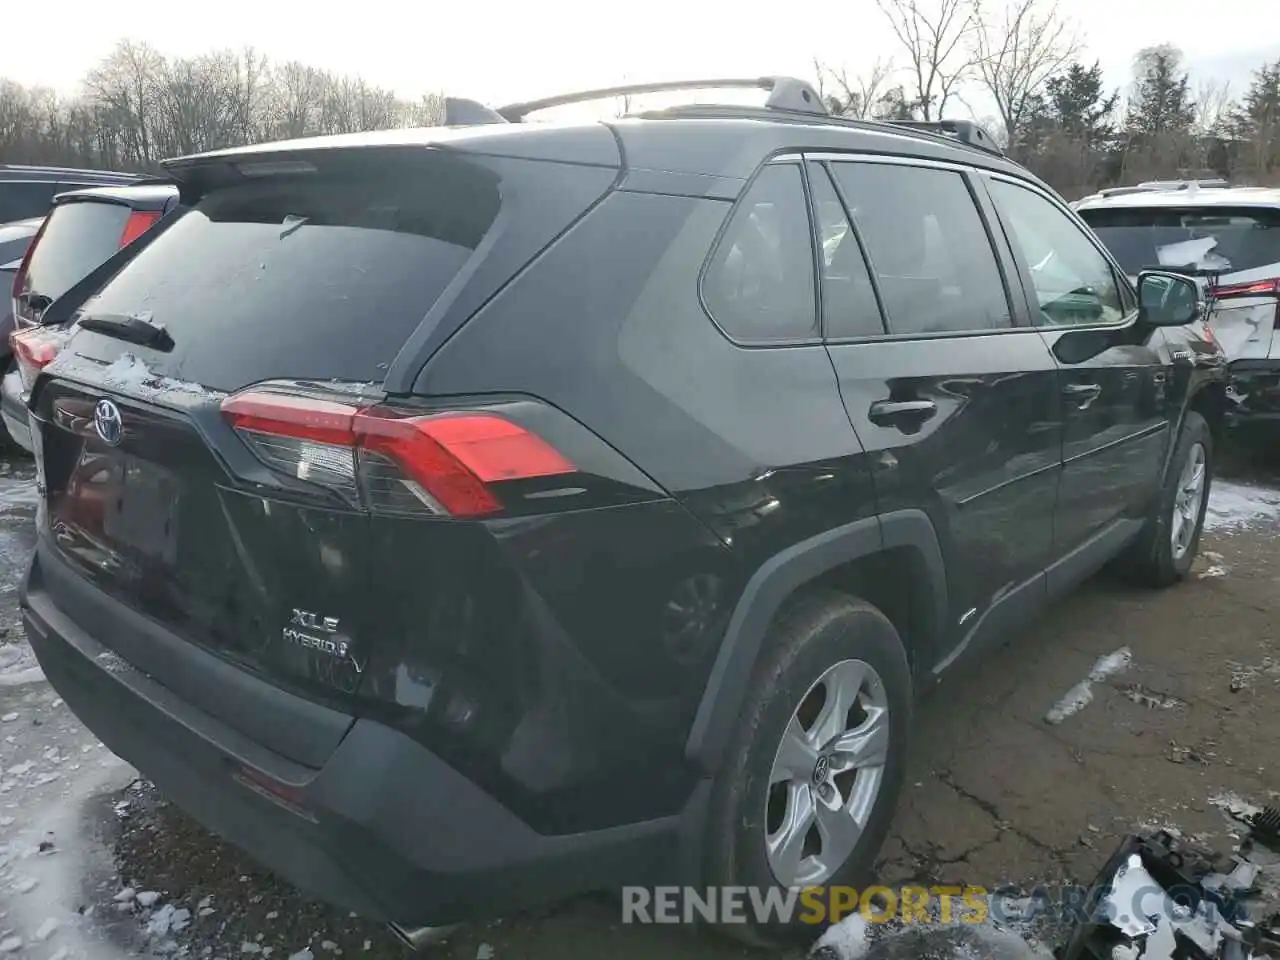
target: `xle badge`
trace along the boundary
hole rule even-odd
[[[362,670],[361,666],[350,654],[348,641],[335,636],[339,630],[339,619],[325,616],[293,607],[289,625],[283,628],[282,637],[285,642],[316,651],[337,659],[349,662],[358,674]]]

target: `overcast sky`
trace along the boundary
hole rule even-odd
[[[18,3],[7,21],[0,76],[73,93],[82,74],[123,37],[149,42],[164,53],[185,55],[252,44],[276,61],[292,59],[361,76],[407,97],[436,90],[497,104],[572,89],[637,80],[781,73],[810,76],[813,57],[857,71],[858,65],[890,53],[903,61],[873,0],[810,2],[691,0],[645,0],[624,4],[562,0],[425,0],[364,0],[341,4],[271,0],[225,0],[196,4],[157,0],[115,0],[106,15],[98,2],[67,0],[63,3]],[[1196,75],[1227,78],[1238,93],[1259,61],[1280,57],[1280,39],[1275,28],[1280,0],[1061,0],[1078,23],[1091,58],[1100,58],[1113,84],[1127,83],[1131,56],[1141,46],[1168,41],[1183,49]]]

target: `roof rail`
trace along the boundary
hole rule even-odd
[[[905,120],[890,120],[880,121],[894,125],[952,137],[960,142],[998,156],[1005,156],[1004,152],[985,129],[973,121],[944,119],[935,121]]]
[[[631,84],[559,95],[500,107],[495,112],[507,121],[518,122],[532,112],[569,104],[639,94],[681,90],[722,89],[759,89],[769,91],[766,108],[827,116],[828,112],[816,90],[806,81],[784,76],[769,76],[754,78],[736,78],[702,79]]]

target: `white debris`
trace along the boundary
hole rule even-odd
[[[494,953],[494,948],[486,942],[483,942],[477,946],[476,956],[476,960],[492,960]]]
[[[1203,525],[1206,531],[1238,532],[1261,524],[1280,520],[1280,492],[1250,485],[1215,479],[1211,485]]]
[[[279,912],[274,910],[269,912],[265,915],[265,919],[269,920],[273,920],[279,918]]]
[[[38,879],[34,877],[24,877],[16,882],[13,887],[14,891],[20,894],[24,894],[29,892],[35,888],[38,884]]]
[[[370,950],[372,945],[372,940],[366,939],[363,943],[362,950],[366,952]]]
[[[139,904],[144,907],[150,907],[160,899],[160,894],[155,891],[144,891],[136,893],[136,899]]]
[[[1118,870],[1112,882],[1112,889],[1104,901],[1109,922],[1130,938],[1144,936],[1155,931],[1157,926],[1153,919],[1159,914],[1149,911],[1148,898],[1154,897],[1158,899],[1163,896],[1163,890],[1150,875],[1143,865],[1141,857],[1134,853]]]
[[[209,907],[213,901],[213,895],[207,895],[197,902],[197,908],[203,909]]]
[[[314,960],[314,955],[310,949],[306,948],[290,955],[286,960]]]
[[[17,765],[7,770],[7,775],[14,776],[22,776],[34,769],[34,764],[31,760]]]
[[[1123,647],[1099,658],[1091,669],[1088,679],[1082,681],[1074,686],[1049,710],[1044,719],[1047,723],[1056,725],[1077,713],[1093,701],[1092,683],[1103,681],[1130,666],[1132,662],[1132,653],[1128,647]]]
[[[855,912],[827,929],[813,947],[815,953],[825,947],[839,960],[857,960],[865,954],[869,946],[868,933],[868,921],[859,913]]]
[[[1255,816],[1262,812],[1262,808],[1247,801],[1233,793],[1225,793],[1210,798],[1209,803],[1218,807],[1233,817],[1241,819]]]
[[[20,714],[16,712],[9,712],[0,717],[0,722],[4,722],[6,723],[15,721],[19,718]]]
[[[37,942],[44,942],[55,932],[59,925],[58,919],[50,917],[45,920],[37,929],[33,935],[33,940]]]
[[[202,907],[198,909],[198,917],[206,917],[216,913],[215,909],[211,907]]]
[[[243,954],[257,954],[261,953],[262,949],[261,945],[257,943],[248,941],[242,941],[240,948],[240,952]]]
[[[21,948],[23,942],[21,937],[15,936],[11,936],[0,940],[0,954],[14,953]]]
[[[113,900],[118,903],[122,903],[132,901],[137,893],[133,887],[125,887],[113,896]]]
[[[1225,565],[1218,563],[1214,563],[1203,571],[1198,574],[1198,579],[1218,578],[1227,576],[1228,569]]]

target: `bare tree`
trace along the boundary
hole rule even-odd
[[[907,56],[915,105],[926,121],[941,118],[958,85],[971,74],[973,62],[968,40],[974,26],[973,0],[876,0]]]
[[[866,71],[851,78],[845,68],[837,68],[824,65],[815,59],[814,64],[819,96],[833,114],[861,119],[871,118],[888,89],[889,82],[896,71],[892,59],[876,58]]]
[[[1203,135],[1219,134],[1230,119],[1235,106],[1229,82],[1209,79],[1198,82],[1194,96],[1194,128]]]
[[[1060,14],[1056,0],[1008,0],[999,14],[993,15],[981,8],[982,0],[973,0],[971,37],[973,57],[978,78],[995,103],[1010,146],[1016,149],[1030,107],[1048,79],[1062,71],[1079,53],[1081,45],[1071,22]]]

